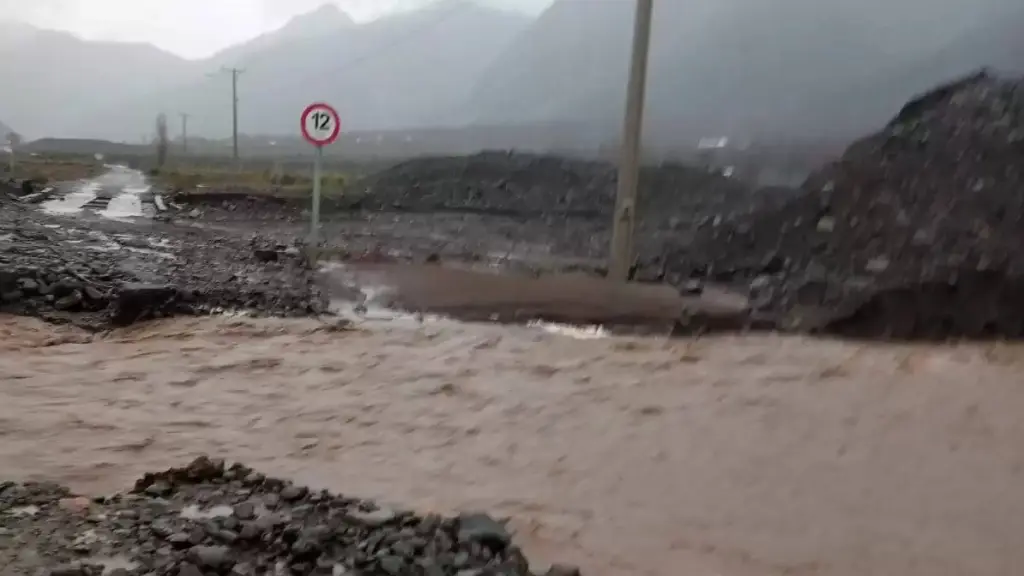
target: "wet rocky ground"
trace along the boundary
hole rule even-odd
[[[704,169],[674,165],[644,168],[641,181],[634,279],[669,283],[685,295],[700,291],[705,283],[725,283],[752,300],[754,310],[745,326],[875,337],[920,338],[1024,336],[1024,308],[1015,296],[1023,286],[1020,234],[1024,100],[1020,82],[977,74],[932,91],[910,102],[888,126],[851,146],[843,157],[813,174],[799,190],[757,188]],[[574,271],[603,275],[614,199],[614,168],[609,164],[518,153],[488,152],[466,157],[413,159],[354,183],[343,197],[324,200],[319,255],[350,261],[474,264],[525,274]],[[95,281],[82,280],[88,270],[80,266],[52,275],[55,235],[74,233],[38,220],[0,235],[17,245],[1,256],[10,269],[0,287],[7,307],[32,313],[32,307],[108,311],[108,318],[150,317],[182,310],[247,309],[273,314],[318,314],[325,299],[298,248],[308,236],[309,208],[305,200],[206,190],[199,194],[170,190],[151,230],[171,247],[168,259],[117,256],[87,259]],[[168,291],[147,291],[175,303],[149,306],[160,312],[118,313],[113,285],[127,282],[166,286]],[[38,283],[63,287],[54,294],[32,288]]]
[[[541,218],[556,216],[589,218],[604,222],[610,221],[614,211],[617,171],[613,163],[572,159],[558,156],[508,152],[483,152],[472,156],[414,159],[368,177],[354,185],[355,200],[340,201],[338,205],[377,210],[397,210],[419,212],[471,212]],[[702,218],[715,216],[728,218],[780,203],[792,192],[784,188],[760,188],[722,175],[715,171],[682,164],[667,163],[641,168],[637,211],[638,221],[653,228],[669,226],[677,229]]]
[[[1024,82],[979,73],[940,87],[908,103],[884,129],[852,145],[841,160],[814,173],[804,185],[802,194],[779,208],[764,210],[734,221],[703,228],[691,242],[680,242],[668,258],[669,280],[678,284],[696,278],[731,282],[750,289],[757,307],[789,329],[818,329],[858,336],[909,338],[986,337],[1019,337],[1024,335],[1024,306],[1018,296],[1024,288],[1023,229],[1024,205],[1020,191],[1024,185]]]
[[[173,226],[146,219],[140,222],[114,220],[89,213],[70,215],[50,215],[32,205],[0,200],[0,311],[37,316],[57,322],[70,322],[87,327],[99,328],[178,314],[190,314],[227,310],[287,316],[314,315],[323,311],[326,303],[300,250],[250,237],[207,230]]]
[[[615,189],[615,167],[610,164],[545,155],[499,152],[486,152],[464,157],[435,157],[410,160],[351,184],[343,197],[325,199],[322,212],[323,240],[329,247],[346,254],[387,253],[397,258],[415,261],[442,260],[490,262],[522,272],[582,270],[602,274],[610,238]],[[691,237],[702,226],[730,221],[761,209],[780,206],[797,192],[791,189],[755,187],[701,168],[671,164],[643,169],[636,245],[641,254],[660,255],[671,242]],[[258,230],[284,241],[307,233],[309,218],[308,200],[271,198],[262,193],[246,196],[242,190],[215,192],[205,190],[200,193],[180,193],[169,196],[173,206],[167,217],[238,230]]]
[[[359,498],[309,490],[285,480],[271,478],[239,464],[229,465],[202,456],[186,467],[146,475],[127,493],[92,498],[76,495],[64,487],[42,483],[0,483],[0,569],[5,574],[61,576],[160,576],[353,575],[376,576],[524,576],[579,576],[579,570],[569,566],[554,566],[541,571],[531,567],[502,522],[483,513],[466,513],[453,517],[422,515],[382,506]]]

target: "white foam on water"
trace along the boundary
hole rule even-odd
[[[609,336],[608,332],[600,325],[581,326],[539,321],[530,321],[527,326],[533,328],[538,328],[546,332],[581,340],[591,340],[605,338]]]
[[[152,189],[141,172],[123,166],[107,164],[108,172],[92,180],[76,184],[70,193],[61,197],[42,203],[41,208],[47,212],[59,214],[72,214],[82,212],[88,203],[96,198],[100,189],[116,190],[121,189],[119,194],[111,198],[104,210],[97,212],[101,216],[112,219],[126,219],[144,216],[142,196]]]
[[[105,209],[99,212],[101,216],[112,219],[117,219],[137,217],[143,216],[141,197],[137,194],[130,194],[126,193],[113,197]]]
[[[99,187],[98,183],[93,181],[84,183],[75,187],[74,191],[62,197],[42,203],[41,207],[43,211],[55,214],[65,214],[81,212],[87,203],[96,198]]]
[[[152,186],[137,186],[133,187],[124,187],[123,193],[111,199],[105,210],[101,211],[99,214],[107,218],[116,219],[140,217],[144,215],[142,207],[142,203],[141,194],[148,193]]]
[[[390,308],[387,304],[394,292],[394,288],[389,286],[360,284],[351,287],[356,288],[361,294],[362,298],[358,301],[346,299],[330,299],[329,310],[333,313],[346,318],[363,322],[386,322],[390,325],[420,326],[426,323],[456,325],[467,323],[443,315],[433,314],[411,313]],[[590,340],[606,338],[611,334],[601,325],[572,325],[535,320],[527,323],[526,328],[538,329],[548,333],[580,340]],[[319,265],[320,273],[346,273],[346,264],[336,262],[324,262]]]

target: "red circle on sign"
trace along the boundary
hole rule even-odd
[[[340,117],[336,110],[328,104],[324,103],[313,103],[305,108],[300,117],[300,128],[303,136],[307,141],[315,146],[321,147],[333,143],[339,136],[341,127],[340,122]],[[324,139],[317,139],[308,133],[306,127],[308,116],[319,110],[323,110],[329,113],[334,119],[334,126],[332,131],[328,137]]]

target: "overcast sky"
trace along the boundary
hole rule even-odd
[[[20,20],[40,27],[66,30],[88,39],[149,42],[167,50],[189,58],[202,57],[281,25],[291,16],[312,10],[328,1],[337,4],[358,20],[371,19],[389,11],[414,8],[437,0],[0,0],[0,18]],[[485,3],[537,14],[553,0],[480,0]]]

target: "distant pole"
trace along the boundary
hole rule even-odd
[[[232,103],[232,129],[233,151],[233,157],[237,164],[239,157],[238,132],[238,105],[239,101],[238,97],[237,84],[238,78],[245,70],[236,68],[225,68],[221,71],[231,73]],[[212,77],[212,74],[207,75]]]
[[[20,135],[14,132],[7,133],[6,139],[10,153],[9,164],[9,171],[13,178],[16,165],[16,149],[20,144],[22,140]]]
[[[641,150],[643,117],[653,6],[653,0],[636,0],[632,53],[630,67],[618,178],[612,242],[610,248],[611,259],[608,276],[612,280],[626,282],[632,264],[638,181]]]
[[[238,135],[238,109],[237,82],[238,77],[241,72],[238,68],[231,68],[232,80],[232,122],[233,144],[233,157],[237,164],[239,158]]]
[[[188,141],[187,122],[189,114],[185,113],[181,113],[181,129],[183,145],[183,154],[188,154]]]

